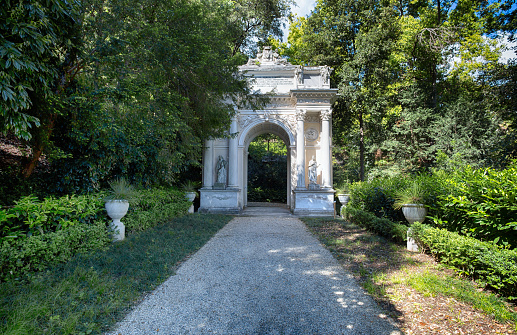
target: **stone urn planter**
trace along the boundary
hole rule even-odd
[[[406,219],[411,225],[415,222],[419,222],[422,223],[425,219],[427,212],[427,207],[422,204],[403,204],[402,209],[403,213]],[[411,228],[409,228],[407,235],[407,250],[414,252],[418,252],[419,248],[416,242],[411,236]]]
[[[193,202],[197,196],[197,192],[196,188],[198,187],[198,182],[189,180],[186,180],[182,185],[183,190],[185,194],[186,199],[192,203],[188,211],[190,213],[194,213],[194,206]]]
[[[424,221],[427,214],[427,207],[423,204],[403,204],[402,207],[402,211],[406,219],[410,224],[411,226],[414,222],[418,222],[422,223]]]
[[[125,225],[119,220],[126,215],[129,207],[129,201],[134,201],[138,194],[125,178],[119,178],[109,183],[111,190],[109,195],[105,199],[105,208],[109,217],[113,220],[110,225],[114,232],[113,237],[114,241],[120,241],[125,239]]]
[[[187,200],[191,202],[192,203],[188,211],[190,213],[194,213],[194,206],[193,202],[195,199],[197,194],[195,193],[197,192],[186,192],[186,196]]]
[[[126,215],[129,207],[129,200],[123,200],[117,199],[119,200],[106,200],[105,205],[106,210],[109,217],[113,220],[110,224],[110,227],[114,230],[113,238],[115,241],[119,241],[124,240],[125,236],[125,225],[119,220]]]
[[[346,206],[348,203],[350,199],[350,194],[339,194],[335,195],[337,196],[340,203],[344,206]]]

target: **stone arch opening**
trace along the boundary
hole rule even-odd
[[[292,174],[291,167],[291,157],[295,144],[293,135],[287,126],[278,120],[274,120],[272,121],[259,121],[250,125],[242,133],[239,141],[239,145],[242,149],[243,156],[242,161],[243,176],[242,184],[244,187],[242,195],[244,207],[248,206],[248,199],[249,171],[248,167],[249,159],[249,147],[252,141],[262,134],[271,134],[275,135],[283,141],[287,150],[287,165],[285,178],[287,187],[285,188],[287,202],[287,207],[291,207]]]

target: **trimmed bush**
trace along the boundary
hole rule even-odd
[[[139,191],[139,203],[131,204],[127,215],[122,220],[126,227],[126,233],[131,233],[145,230],[170,220],[175,217],[186,215],[191,204],[186,198],[184,192],[173,189],[163,188],[157,188],[155,189],[145,190]]]
[[[393,222],[386,218],[380,218],[369,212],[358,209],[351,206],[342,207],[342,215],[347,218],[352,223],[362,226],[375,233],[388,238],[396,242],[401,243],[407,241],[407,233],[408,227],[402,224]]]
[[[448,191],[440,196],[435,213],[433,218],[436,226],[468,236],[505,245],[507,244],[514,248],[517,246],[517,163],[504,170],[484,169],[476,169],[466,166],[452,174],[444,177]],[[439,172],[435,174],[444,174]]]
[[[447,264],[457,270],[460,274],[469,276],[479,281],[500,294],[508,297],[513,300],[517,299],[517,250],[512,250],[503,248],[493,243],[483,242],[472,237],[462,236],[457,233],[448,231],[445,229],[434,228],[424,224],[416,223],[412,227],[412,234],[417,242],[423,249],[427,249],[442,262]]]
[[[56,231],[24,238],[8,239],[4,239],[0,244],[0,280],[3,281],[22,277],[34,272],[43,270],[56,263],[69,261],[76,253],[83,253],[102,248],[110,243],[111,239],[104,220],[90,224],[80,224]]]
[[[41,201],[37,198],[33,196],[26,196],[15,202],[14,206],[8,209],[0,210],[0,241],[21,237],[44,234],[68,228],[78,224],[85,224],[87,225],[106,218],[106,214],[104,210],[103,194],[77,196],[73,195],[59,198],[48,197]]]

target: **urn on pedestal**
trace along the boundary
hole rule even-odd
[[[119,220],[126,215],[129,208],[129,201],[135,199],[136,192],[130,184],[123,178],[119,178],[109,183],[111,188],[110,194],[105,199],[105,206],[108,216],[113,220],[110,224],[110,227],[113,231],[113,239],[116,241],[120,241],[125,239],[125,225]]]
[[[425,219],[427,214],[427,208],[424,203],[425,191],[423,187],[418,182],[414,181],[407,188],[403,189],[396,193],[394,208],[398,209],[401,208],[404,216],[410,225],[416,222],[422,223]],[[415,242],[410,236],[410,228],[408,231],[407,250],[412,251],[418,251],[418,247]]]

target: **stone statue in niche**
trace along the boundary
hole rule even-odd
[[[228,162],[221,156],[219,156],[216,168],[217,172],[217,181],[215,186],[218,188],[223,187],[223,189],[226,185],[227,177],[227,168]]]
[[[317,182],[317,169],[318,165],[314,155],[313,155],[311,160],[309,162],[308,172],[309,176],[309,190],[320,190],[320,186]]]
[[[311,160],[309,162],[309,183],[314,184],[316,184],[317,180],[317,161],[315,160],[315,156],[313,155]]]

